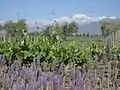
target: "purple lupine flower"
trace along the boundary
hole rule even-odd
[[[59,79],[58,75],[54,75],[53,80],[53,90],[58,90],[59,86]]]
[[[70,82],[70,90],[75,90],[75,82],[76,81],[72,80]]]
[[[115,84],[113,84],[113,87],[112,85],[111,90],[117,90],[115,88]]]
[[[15,84],[13,84],[12,89],[12,90],[16,90],[17,85]]]
[[[28,86],[29,89],[27,90],[34,90],[35,85],[35,81],[33,76],[30,81],[29,79]]]
[[[24,88],[21,84],[17,84],[19,85],[16,85],[15,90],[24,90]]]
[[[8,89],[10,86],[9,78],[7,74],[3,79],[3,84],[4,90],[8,90]]]
[[[43,89],[46,90],[47,88],[47,77],[45,72],[43,75]]]
[[[43,76],[39,76],[37,81],[38,85],[38,87],[42,89],[43,83],[43,79],[44,81]]]
[[[112,87],[111,85],[111,90],[116,90],[115,87],[115,76],[113,75],[112,79],[111,77],[111,81]]]
[[[83,75],[81,71],[77,70],[77,74],[76,85],[79,90],[82,90],[83,86]]]
[[[63,83],[63,79],[62,75],[59,75],[59,81],[61,87]]]

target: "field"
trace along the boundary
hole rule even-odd
[[[108,35],[103,37],[104,36],[89,36],[89,34],[85,35],[73,35],[74,32],[76,32],[77,28],[74,23],[70,24],[71,25],[66,24],[62,27],[58,26],[58,25],[50,27],[44,30],[44,31],[33,35],[25,33],[26,32],[21,30],[20,26],[19,28],[15,23],[9,26],[9,27],[13,25],[12,29],[9,30],[17,30],[15,31],[10,31],[8,32],[12,34],[9,34],[0,38],[0,90],[120,90],[120,46],[119,48],[120,44],[119,42],[114,40],[111,34]],[[20,22],[19,23],[21,25],[25,25]]]
[[[119,90],[118,86],[119,84],[119,59],[118,55],[119,51],[119,48],[111,50],[115,53],[112,53],[117,56],[115,57],[114,58],[114,64],[110,64],[109,58],[104,56],[107,56],[105,46],[106,43],[104,38],[98,37],[81,37],[77,36],[70,38],[69,39],[65,41],[60,39],[55,42],[48,38],[40,35],[41,36],[29,36],[19,40],[17,43],[16,40],[2,41],[0,50],[4,53],[5,57],[2,57],[0,61],[0,84],[1,90],[54,90],[104,90],[102,89],[111,90]],[[111,60],[113,59],[111,55]],[[24,40],[24,43],[20,43],[23,42]]]

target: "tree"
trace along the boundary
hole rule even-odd
[[[66,38],[69,32],[69,25],[66,21],[62,26],[62,29],[63,39],[66,40]]]
[[[52,39],[54,41],[58,40],[59,38],[59,40],[62,39],[62,31],[60,25],[57,23],[54,24],[49,26],[47,26],[41,33],[41,34]]]
[[[62,32],[64,36],[65,41],[67,37],[68,36],[72,36],[73,34],[74,33],[78,32],[78,28],[79,30],[77,23],[73,22],[70,23],[66,22],[62,25]]]
[[[57,23],[56,23],[45,28],[43,32],[42,31],[43,35],[51,37],[52,36],[53,37],[57,37],[55,36],[60,37],[65,40],[66,40],[68,35],[69,36],[73,35],[74,32],[75,34],[78,30],[78,26],[75,22],[67,23],[69,22],[65,22],[61,25],[60,25]]]
[[[45,29],[41,32],[44,36],[49,37],[50,37],[50,30],[52,26],[46,26],[48,27],[44,28]]]
[[[90,36],[88,32],[86,36],[89,37]]]
[[[109,32],[109,34],[112,34],[112,39],[111,37],[113,44],[113,46],[118,43],[116,41],[117,37],[116,39],[117,31],[120,30],[120,21],[119,23],[117,22],[115,21],[117,20],[105,19],[104,20],[100,21],[102,33],[103,38],[104,37],[108,36],[108,33],[106,32]]]
[[[3,30],[3,26],[4,25],[0,24],[0,30]]]
[[[52,25],[52,28],[51,26],[49,33],[50,31],[50,35],[51,37],[54,41],[59,40],[61,39],[62,35],[61,36],[62,33],[60,25],[58,23],[54,23],[56,24]]]
[[[4,29],[4,31],[5,29],[8,35],[11,34],[11,36],[14,36],[15,28],[15,23],[12,21],[6,21],[3,27]]]
[[[5,29],[8,35],[9,35],[9,34],[14,37],[23,36],[25,32],[26,34],[27,30],[26,25],[27,27],[25,20],[23,19],[19,20],[17,22],[9,21],[5,22],[4,27],[3,25],[4,31]]]
[[[71,36],[73,33],[77,33],[79,28],[77,24],[78,23],[72,22],[69,24],[69,32]]]
[[[25,20],[23,19],[19,20],[18,20],[16,24],[16,34],[21,36],[25,36],[24,35],[27,31],[27,26],[26,28],[27,25]]]
[[[86,35],[87,34],[83,33],[83,37],[86,37]]]
[[[118,26],[113,20],[109,19],[105,19],[100,21],[101,27],[102,36],[106,37],[105,36],[107,35],[107,31],[109,31],[110,34],[113,33],[117,32],[119,30]]]

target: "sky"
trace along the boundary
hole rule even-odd
[[[120,0],[0,0],[0,21],[9,20],[16,20],[19,16],[19,18],[23,18],[27,20],[51,20],[55,18],[66,17],[66,16],[71,17],[76,14],[81,13],[88,15],[92,17],[103,16],[111,16],[120,17],[120,10],[119,12],[120,6]]]

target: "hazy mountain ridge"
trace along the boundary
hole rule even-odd
[[[30,32],[39,31],[47,25],[49,25],[53,24],[54,20],[55,21],[60,24],[62,24],[64,22],[68,22],[68,23],[72,21],[74,21],[78,24],[79,28],[79,33],[88,33],[93,35],[97,35],[95,34],[100,35],[101,34],[101,30],[99,21],[105,19],[115,20],[113,21],[116,22],[120,22],[120,19],[117,18],[112,16],[110,17],[100,16],[102,17],[91,17],[84,14],[75,14],[77,15],[73,15],[71,18],[66,16],[67,17],[64,17],[52,20],[53,21],[39,21],[39,19],[35,25],[34,24],[35,21],[32,22],[32,25],[30,25],[29,21],[28,24],[29,30]],[[37,29],[36,28],[38,25],[40,28],[39,30]]]
[[[26,24],[27,22],[27,26],[28,32],[38,32],[40,31],[47,26],[48,26],[54,23],[54,21],[55,21],[60,24],[62,24],[64,22],[68,22],[68,23],[72,21],[74,21],[78,24],[79,28],[79,33],[88,33],[93,35],[97,35],[95,34],[99,35],[101,34],[101,30],[99,21],[105,19],[109,19],[117,23],[120,23],[120,18],[112,17],[114,16],[108,17],[103,16],[99,17],[91,17],[84,14],[80,14],[82,13],[74,15],[71,17],[66,17],[68,16],[60,18],[59,18],[49,21],[42,20],[38,20],[34,21],[35,20],[31,21],[27,21]],[[4,21],[0,21],[3,25]],[[37,28],[38,27],[40,28]]]
[[[90,23],[80,24],[78,23],[79,28],[78,32],[81,33],[87,33],[95,35],[96,34],[100,35],[101,34],[100,23],[98,22],[92,22]],[[38,32],[42,30],[43,27],[44,29],[44,26],[39,25],[38,24],[39,28],[38,30],[36,25],[34,26],[30,27],[32,26],[28,26],[28,32],[34,32],[38,31]]]

